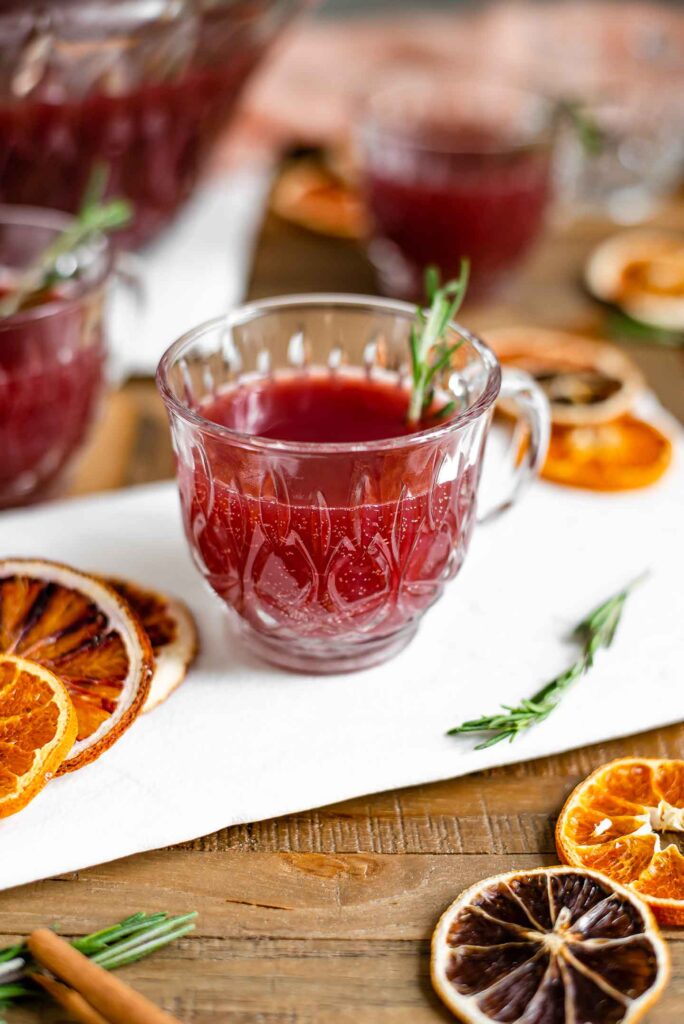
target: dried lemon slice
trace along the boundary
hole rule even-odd
[[[66,688],[54,674],[38,664],[8,655],[0,656],[0,817],[5,817],[21,810],[34,798],[60,766],[75,741],[77,732],[77,717]]]
[[[602,766],[576,787],[568,799],[557,822],[556,843],[560,858],[567,863],[595,868],[636,892],[645,900],[662,923],[684,925],[684,856],[675,841],[678,836],[684,840],[684,760],[666,759],[622,758]],[[663,838],[668,832],[670,841]]]
[[[466,1024],[493,1024],[504,1020],[537,1024],[635,1024],[661,994],[669,976],[669,954],[651,912],[637,896],[599,874],[578,868],[553,867],[507,873],[490,878],[467,889],[445,912],[435,930],[432,943],[431,974],[434,988],[447,1006]]]
[[[137,618],[123,599],[108,585],[101,580],[57,563],[35,559],[8,559],[0,561],[0,654],[15,655],[37,663],[56,675],[65,686],[73,703],[78,720],[77,739],[68,757],[59,768],[59,774],[77,769],[95,759],[113,744],[138,716],[148,695],[153,661],[149,639]]]
[[[128,603],[139,618],[149,637],[154,655],[154,669],[149,693],[142,711],[146,712],[158,706],[178,687],[185,677],[189,666],[196,656],[198,645],[197,630],[193,616],[183,602],[166,594],[141,587],[131,582],[118,579],[109,579],[109,583]]]

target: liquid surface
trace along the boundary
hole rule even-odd
[[[333,374],[324,376],[304,376],[264,382],[246,386],[216,397],[201,407],[202,414],[212,421],[238,431],[278,440],[326,443],[355,443],[404,436],[413,432],[413,428],[407,425],[408,393],[397,384]]]

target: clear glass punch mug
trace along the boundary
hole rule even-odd
[[[486,439],[498,398],[515,405],[530,437],[523,456],[514,470],[510,489],[495,508],[479,515],[480,522],[510,506],[536,475],[546,455],[550,418],[545,398],[527,374],[502,369],[488,345],[455,323],[449,329],[448,345],[462,341],[438,383],[439,392],[457,404],[452,418],[411,434],[366,442],[326,443],[277,440],[235,430],[211,421],[202,410],[222,392],[242,388],[249,404],[249,388],[270,379],[296,374],[349,376],[349,381],[369,377],[408,388],[409,336],[415,307],[401,302],[347,295],[302,295],[255,302],[196,327],[173,344],[160,361],[157,380],[171,424],[185,530],[198,569],[225,604],[250,648],[267,660],[287,668],[322,673],[361,669],[390,658],[412,639],[420,619],[462,565],[477,518],[477,498]]]

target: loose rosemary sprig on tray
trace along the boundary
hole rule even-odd
[[[461,346],[462,340],[447,346],[445,336],[449,324],[460,308],[466,293],[469,275],[469,260],[463,259],[458,279],[440,285],[438,270],[434,266],[427,269],[425,277],[426,293],[430,308],[417,307],[409,341],[411,357],[412,385],[407,421],[410,425],[416,425],[430,412],[434,397],[435,376],[447,366],[453,354]],[[454,402],[448,402],[435,413],[431,413],[431,418],[443,418],[453,412]]]
[[[91,241],[96,235],[116,230],[126,225],[132,217],[132,207],[127,201],[117,198],[105,201],[104,196],[108,174],[107,166],[99,164],[95,167],[88,183],[80,209],[69,226],[55,238],[40,254],[34,263],[22,272],[16,286],[0,300],[0,318],[13,315],[21,310],[29,300],[58,282],[73,276],[75,263],[71,260],[65,266],[65,257]]]
[[[110,927],[72,941],[71,945],[105,970],[114,970],[141,959],[172,942],[192,932],[195,927],[196,912],[173,916],[162,912],[151,914],[139,912]],[[45,994],[31,980],[31,974],[39,970],[24,942],[0,950],[0,1009],[7,1009],[17,1000],[27,998],[38,998]]]
[[[596,653],[601,649],[611,647],[626,599],[633,589],[645,577],[641,576],[595,609],[573,630],[572,638],[582,643],[582,652],[579,658],[564,672],[546,684],[530,698],[522,700],[518,706],[503,705],[500,713],[467,721],[448,731],[447,735],[470,733],[492,733],[488,738],[474,749],[485,749],[505,740],[512,742],[523,732],[532,726],[545,720],[558,705],[565,691],[592,667]]]

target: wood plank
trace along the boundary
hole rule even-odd
[[[116,918],[138,910],[184,912],[195,908],[200,914],[199,933],[216,937],[414,939],[427,939],[440,912],[462,889],[484,877],[512,868],[511,858],[488,854],[459,857],[424,855],[336,855],[226,851],[220,854],[173,850],[149,853],[24,887],[19,893],[0,893],[1,932],[26,933],[46,921],[59,920],[62,931],[81,934],[111,921],[111,908],[105,916],[102,905],[117,906]],[[514,866],[530,867],[554,860],[535,854],[517,854]]]
[[[429,945],[427,941],[386,941],[238,940],[189,939],[147,961],[122,970],[123,978],[187,1024],[207,1024],[218,1021],[245,1024],[391,1024],[416,1024],[453,1020],[433,994],[429,977]],[[684,992],[684,942],[672,945],[677,979],[648,1019],[651,1024],[678,1024]],[[30,1024],[37,1020],[52,1022],[61,1019],[58,1012],[27,1009],[13,1012],[11,1024]]]

